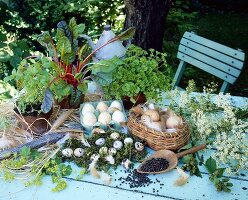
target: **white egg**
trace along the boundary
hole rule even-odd
[[[175,128],[182,123],[182,118],[179,117],[175,115],[176,116],[172,116],[167,119],[166,124],[167,129],[170,129]]]
[[[118,140],[113,143],[113,147],[118,150],[119,150],[123,147],[123,143],[120,141]]]
[[[88,103],[85,103],[82,109],[82,115],[86,114],[84,113],[90,112],[94,113],[95,111],[95,109],[92,104]]]
[[[105,139],[104,138],[100,138],[96,140],[95,143],[97,146],[103,146],[101,145],[105,144]]]
[[[99,150],[99,154],[102,155],[106,155],[108,152],[108,148],[106,147],[101,147]]]
[[[87,112],[83,115],[82,124],[83,124],[87,126],[94,126],[97,121],[97,119],[95,115],[93,114],[95,113]]]
[[[116,132],[112,132],[114,133],[111,133],[110,137],[114,140],[117,140],[120,136],[120,134]]]
[[[70,148],[66,148],[62,150],[62,155],[69,158],[70,156],[71,158],[73,154],[73,150]]]
[[[117,152],[118,151],[114,148],[110,148],[108,151],[109,155],[115,155]]]
[[[99,102],[96,108],[99,112],[103,112],[108,110],[108,107],[106,103],[101,101],[102,102]]]
[[[140,142],[135,142],[135,149],[138,151],[143,151],[144,147],[144,145]]]
[[[133,139],[131,138],[125,138],[124,141],[125,146],[126,145],[131,144],[133,144]]]
[[[124,113],[118,110],[114,112],[112,116],[112,120],[118,123],[125,122],[126,122],[126,119]]]
[[[74,155],[77,157],[82,157],[84,153],[84,149],[80,148],[76,148],[74,151]]]
[[[122,106],[120,102],[116,100],[112,102],[110,106],[110,108],[116,108],[120,111],[122,111]]]
[[[105,157],[105,160],[109,162],[111,164],[115,164],[115,160],[113,156],[111,155],[109,155]]]
[[[99,122],[104,125],[108,125],[109,124],[111,120],[111,115],[107,112],[105,111],[101,113],[100,114],[98,117],[98,122]]]
[[[117,110],[120,110],[114,107],[109,107],[107,111],[112,114],[113,113]]]

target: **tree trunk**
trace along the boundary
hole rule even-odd
[[[171,4],[171,0],[124,0],[126,13],[125,25],[125,29],[134,26],[136,29],[136,33],[132,41],[132,43],[147,50],[147,49],[152,48],[160,51],[162,50],[163,40],[165,29],[165,20],[169,10]]]

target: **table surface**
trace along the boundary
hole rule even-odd
[[[233,200],[248,199],[248,175],[246,171],[237,176],[225,176],[230,178],[230,182],[233,183],[232,191],[231,193],[217,192],[209,178],[207,171],[204,167],[199,167],[203,177],[201,178],[194,176],[190,176],[187,184],[180,186],[175,186],[174,183],[179,176],[176,169],[163,174],[151,175],[148,177],[154,182],[146,187],[132,188],[126,183],[122,183],[122,181],[117,179],[121,177],[127,177],[124,168],[120,166],[112,174],[112,181],[110,185],[106,185],[99,179],[97,179],[89,175],[84,175],[83,179],[77,181],[76,176],[81,169],[72,163],[70,163],[73,168],[73,172],[71,176],[64,178],[67,180],[68,186],[65,190],[57,193],[51,192],[51,190],[54,186],[51,181],[51,177],[47,176],[43,178],[43,184],[39,186],[24,187],[24,181],[18,180],[11,182],[5,182],[0,179],[0,200],[44,200],[42,199],[51,200],[66,200],[70,199],[77,200],[81,199],[94,200],[100,200],[104,199],[111,200],[134,200],[141,199],[148,200],[173,199],[177,200],[182,199],[194,199],[219,200],[217,199]],[[232,97],[235,103],[241,106],[247,101],[247,98],[236,97]],[[210,155],[212,150],[202,151],[206,159]],[[152,151],[148,149],[151,154]],[[138,163],[134,166],[137,167]]]

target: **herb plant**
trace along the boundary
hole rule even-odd
[[[110,84],[103,85],[103,90],[107,98],[111,98],[120,99],[125,96],[129,96],[134,103],[134,97],[140,94],[140,93],[144,93],[148,100],[159,100],[162,91],[170,90],[172,77],[171,71],[171,67],[167,65],[166,58],[166,54],[158,52],[152,49],[146,51],[134,45],[130,45],[126,53],[126,57],[122,60],[117,58],[114,58],[106,63],[101,67],[107,69],[115,66],[115,68],[110,75],[112,75],[111,79]]]

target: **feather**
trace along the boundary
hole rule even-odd
[[[101,176],[101,180],[103,181],[105,185],[110,185],[112,181],[112,177],[108,174],[102,171]]]
[[[89,170],[91,175],[99,179],[100,178],[100,174],[99,173],[95,167],[96,163],[96,161],[92,161],[90,165],[89,166],[88,170]]]
[[[181,186],[187,183],[189,176],[188,174],[184,172],[181,168],[177,167],[177,172],[179,173],[180,177],[175,181],[174,185],[179,186]]]

